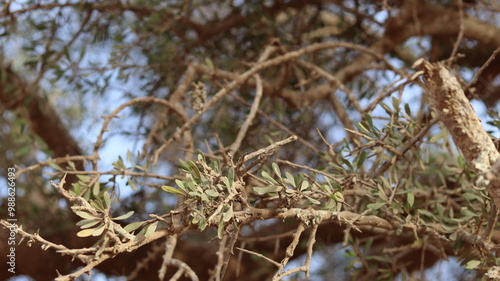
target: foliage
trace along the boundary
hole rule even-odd
[[[2,162],[16,168],[18,224],[17,271],[40,280],[73,280],[85,274],[123,275],[129,280],[173,279],[204,280],[279,280],[287,278],[328,280],[334,269],[325,262],[314,262],[314,256],[329,261],[328,249],[343,250],[345,279],[355,280],[389,280],[416,277],[438,261],[455,255],[466,269],[476,270],[479,275],[494,279],[498,269],[495,247],[500,241],[496,219],[494,166],[499,152],[488,151],[491,162],[481,166],[476,155],[494,144],[490,138],[483,140],[477,134],[459,135],[449,124],[463,119],[444,120],[452,106],[442,109],[435,96],[438,68],[452,73],[459,80],[447,80],[462,94],[487,106],[488,115],[481,116],[491,134],[498,134],[497,91],[494,81],[499,71],[495,56],[500,48],[497,25],[498,7],[485,1],[79,1],[8,1],[0,3],[2,44],[0,83]],[[49,258],[56,267],[35,267]],[[466,151],[466,145],[479,139],[482,144]],[[8,231],[10,223],[2,219],[2,231]],[[486,133],[479,125],[472,129]]]

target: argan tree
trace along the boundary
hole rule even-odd
[[[500,235],[496,213],[500,203],[500,162],[494,135],[499,133],[498,113],[500,61],[496,57],[500,49],[499,3],[495,1],[439,0],[305,0],[199,1],[119,0],[101,1],[7,0],[0,2],[0,138],[2,183],[0,217],[1,280],[25,274],[36,280],[88,280],[104,275],[117,280],[356,280],[441,279],[425,270],[453,256],[468,271],[487,279],[500,278],[497,257]]]

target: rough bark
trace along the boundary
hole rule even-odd
[[[9,109],[23,106],[27,108],[26,112],[32,125],[32,130],[45,141],[50,149],[54,151],[54,156],[78,155],[82,153],[78,145],[58,117],[56,110],[50,107],[47,102],[39,94],[36,86],[28,86],[9,66],[4,69],[7,76],[6,83],[0,82],[0,101]],[[417,31],[412,24],[413,19],[409,3],[399,16],[390,21],[384,37],[372,45],[373,49],[382,53],[391,52],[394,47],[420,32],[424,34],[453,34],[458,32],[458,25],[444,19],[456,16],[456,12],[436,5],[425,4],[416,5],[418,16],[422,21],[421,25],[424,29]],[[33,276],[38,280],[52,280],[48,272],[53,272],[55,267],[61,268],[77,266],[70,263],[69,259],[58,258],[56,253],[50,251],[42,251],[38,249],[28,248],[22,245],[27,251],[22,253],[22,257],[29,257],[21,267],[27,270],[26,274]],[[478,147],[475,132],[469,133],[462,132],[460,127],[455,127],[457,137],[454,141],[464,143],[464,153],[474,166],[478,164],[480,168],[489,167],[498,156],[494,155],[489,144],[487,145],[488,153]],[[500,37],[496,35],[498,31],[491,27],[472,22],[466,25],[465,36],[488,41],[493,45],[497,44]],[[337,78],[345,83],[367,68],[375,61],[374,57],[367,55],[362,55],[350,65],[337,73]],[[104,272],[109,272],[126,267],[132,268],[148,248],[144,247],[140,251],[117,257],[117,259],[104,264],[101,268]],[[320,93],[325,99],[331,91],[330,85],[326,85],[312,90],[305,94],[283,90],[281,95],[286,92],[290,95],[299,96],[305,96],[311,100]],[[83,246],[70,238],[75,236],[74,231],[69,231],[53,237],[47,237],[53,241],[59,241],[72,248],[79,248]],[[206,271],[212,264],[200,262],[198,255],[186,254],[181,258],[190,264],[198,264],[200,272]],[[449,115],[450,120],[459,117],[464,117],[467,125],[477,128],[477,121],[472,116],[470,111],[459,110],[455,115]],[[238,16],[234,22],[228,19],[226,23],[220,23],[218,31],[224,31],[244,23]],[[243,272],[248,273],[255,269],[257,263],[250,258],[241,264]],[[333,227],[324,229],[331,232],[330,236],[325,236],[330,243],[342,241],[330,238],[336,234],[340,234],[342,229]],[[178,246],[182,253],[190,253],[194,251],[188,243],[185,248],[181,242]],[[450,95],[458,90],[455,85],[449,85],[451,89],[447,90]],[[459,107],[464,104],[464,99],[453,103],[453,107]],[[440,81],[436,87],[447,84],[447,80],[439,77]],[[474,140],[473,144],[461,140],[472,136]],[[207,246],[198,248],[196,252],[207,250],[212,248]],[[262,243],[262,248],[272,247],[272,243]],[[201,40],[206,42],[209,38],[206,34]],[[441,75],[441,69],[432,75]],[[497,189],[490,188],[491,193]],[[203,27],[192,27],[196,30]],[[210,36],[214,36],[218,33],[211,33]],[[69,242],[61,238],[69,238]],[[153,276],[157,273],[151,270]],[[272,226],[273,231],[278,227]],[[416,1],[405,1],[414,3]],[[480,133],[481,138],[485,137]],[[446,100],[442,103],[447,104]]]
[[[497,150],[491,138],[484,129],[472,106],[466,96],[458,80],[453,76],[450,73],[442,63],[436,63],[432,64],[422,58],[415,62],[414,67],[420,68],[423,74],[424,81],[428,88],[434,106],[441,119],[450,133],[455,143],[462,153],[466,161],[475,169],[480,173],[480,180],[486,180],[480,185],[486,185],[489,193],[494,201],[496,206],[500,207],[500,187],[495,180],[488,180],[497,173],[492,171],[490,176],[485,179],[486,173],[490,171],[492,167],[500,158],[500,154]]]

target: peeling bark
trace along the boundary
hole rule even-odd
[[[433,104],[441,119],[452,136],[453,140],[464,156],[465,160],[475,169],[480,173],[478,183],[486,186],[490,195],[494,201],[496,206],[500,207],[500,185],[496,184],[497,180],[493,180],[494,171],[490,171],[492,167],[500,158],[500,154],[497,150],[491,138],[483,128],[481,123],[457,79],[453,76],[450,73],[442,63],[431,63],[423,59],[418,59],[413,66],[415,68],[420,68],[423,75],[423,80],[428,88]]]

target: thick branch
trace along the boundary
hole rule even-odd
[[[2,70],[6,78],[0,82],[0,103],[2,103],[4,108],[11,109],[24,108],[32,130],[37,135],[45,142],[50,150],[54,152],[54,157],[64,157],[68,155],[82,155],[82,151],[74,138],[70,135],[69,131],[59,117],[55,109],[40,94],[40,90],[37,85],[30,85],[9,66],[5,66]],[[77,168],[83,171],[83,166]]]
[[[491,169],[492,165],[500,158],[500,154],[497,150],[493,142],[487,133],[483,128],[480,121],[466,96],[461,86],[456,78],[452,76],[442,63],[431,64],[423,59],[418,59],[413,66],[422,69],[424,81],[428,88],[436,110],[440,113],[440,118],[450,132],[455,143],[463,154],[466,161],[472,165],[479,172],[484,173]],[[497,186],[486,183],[496,206],[500,206],[500,193]]]

